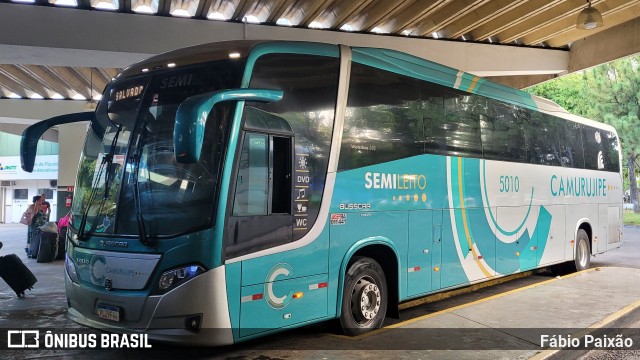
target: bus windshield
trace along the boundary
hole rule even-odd
[[[81,158],[72,211],[72,227],[83,236],[89,234],[98,235],[103,234],[138,235],[141,239],[171,236],[201,229],[212,224],[218,179],[232,108],[230,104],[217,106],[211,113],[206,127],[202,153],[199,162],[188,164],[176,163],[173,150],[173,132],[177,107],[187,98],[195,95],[239,86],[241,73],[240,65],[225,60],[200,66],[140,77],[113,83],[106,91],[96,111],[96,120],[91,123]]]

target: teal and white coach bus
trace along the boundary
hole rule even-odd
[[[82,324],[115,332],[144,332],[154,339],[204,345],[228,344],[315,322],[338,318],[346,334],[357,335],[381,326],[385,317],[397,315],[398,304],[413,298],[553,264],[580,270],[590,266],[590,256],[622,245],[622,181],[619,137],[612,127],[569,114],[555,104],[478,77],[396,51],[304,42],[231,41],[196,46],[162,54],[127,67],[107,86],[95,112],[64,115],[37,123],[24,131],[21,151],[24,170],[32,170],[38,138],[50,126],[86,120],[90,121],[77,175],[67,247],[65,284],[70,318]]]

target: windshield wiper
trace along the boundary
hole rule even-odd
[[[155,240],[147,235],[142,212],[141,207],[139,185],[139,171],[140,161],[142,157],[143,137],[144,127],[140,130],[137,141],[136,151],[132,159],[134,161],[133,188],[134,202],[136,218],[139,232],[140,241],[143,245],[152,246]]]
[[[77,236],[80,241],[84,241],[85,229],[89,211],[92,206],[98,191],[98,184],[106,167],[106,172],[104,181],[105,190],[102,201],[101,200],[100,213],[104,205],[105,201],[108,197],[108,192],[110,188],[110,183],[112,179],[111,171],[117,143],[122,127],[122,125],[114,124],[116,126],[117,130],[112,140],[110,148],[108,153],[104,155],[96,176],[92,185],[91,192],[88,199],[87,206],[82,216]],[[92,224],[91,231],[95,230],[95,224]]]

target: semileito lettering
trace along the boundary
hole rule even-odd
[[[425,190],[427,181],[425,175],[411,174],[397,174],[387,173],[367,172],[364,177],[366,189],[388,189],[409,190],[416,189]]]
[[[160,89],[171,88],[177,87],[188,86],[192,84],[193,74],[183,74],[185,75],[173,76],[162,79]]]

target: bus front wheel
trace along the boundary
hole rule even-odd
[[[387,308],[387,290],[386,279],[383,271],[378,262],[370,258],[364,257],[355,257],[345,276],[340,322],[343,330],[346,334],[352,336],[359,335],[374,329],[380,328],[384,320]]]

